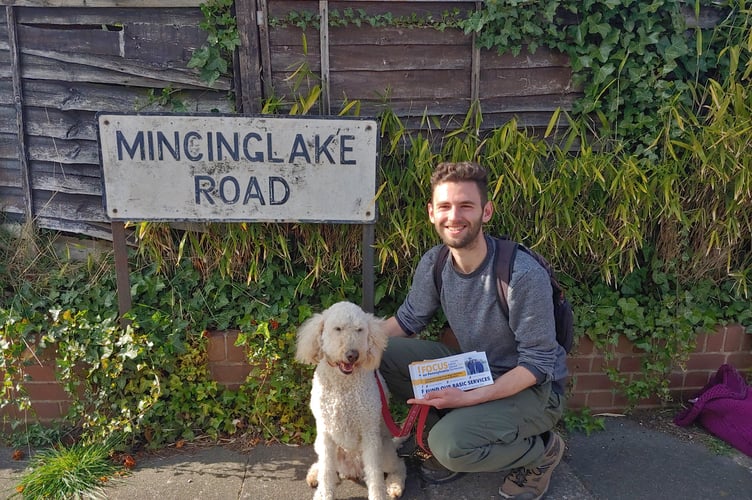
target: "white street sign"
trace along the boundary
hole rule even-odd
[[[322,222],[368,223],[376,220],[376,172],[378,149],[378,125],[373,119],[206,115],[98,114],[100,153],[107,215],[113,220],[129,221]]]

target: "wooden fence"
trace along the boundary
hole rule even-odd
[[[0,0],[0,82],[0,210],[8,221],[33,220],[40,227],[110,239],[109,221],[104,213],[95,116],[96,112],[172,111],[169,104],[180,101],[188,112],[259,113],[263,100],[273,96],[289,100],[319,83],[324,91],[316,114],[337,114],[347,100],[360,100],[360,116],[374,116],[386,108],[394,110],[408,128],[417,129],[427,117],[442,129],[452,129],[453,120],[462,120],[473,102],[480,102],[486,129],[497,127],[515,116],[522,127],[545,127],[557,106],[568,110],[578,94],[572,83],[567,57],[542,48],[514,57],[476,48],[473,37],[455,29],[349,26],[300,29],[271,22],[291,12],[312,11],[326,19],[333,10],[362,9],[369,15],[384,14],[440,17],[443,12],[454,9],[467,13],[476,8],[477,1],[331,1],[235,0],[241,42],[231,78],[220,78],[211,88],[187,65],[194,51],[205,43],[207,34],[198,27],[203,18],[199,0]],[[303,66],[309,70],[311,78],[301,89],[292,87],[291,73]]]

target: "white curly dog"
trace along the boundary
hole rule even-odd
[[[384,328],[385,320],[376,317],[350,302],[339,302],[310,318],[298,328],[296,360],[316,366],[313,377],[310,407],[315,418],[317,435],[314,446],[318,459],[308,471],[306,481],[312,487],[317,488],[314,499],[333,500],[335,488],[341,479],[365,480],[369,500],[399,498],[403,492],[407,468],[396,452],[399,442],[392,437],[382,418],[380,393],[377,383],[378,369],[388,338]],[[382,379],[382,388],[387,389]]]

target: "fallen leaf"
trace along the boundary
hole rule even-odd
[[[17,449],[13,451],[12,455],[12,459],[16,461],[19,461],[23,459],[24,457],[24,452],[20,450]]]
[[[136,463],[135,459],[130,455],[125,455],[123,462],[124,467],[127,469],[132,469],[135,467]]]
[[[185,440],[182,439],[176,442],[176,448],[178,449],[182,448],[185,444]]]

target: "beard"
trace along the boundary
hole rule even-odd
[[[450,248],[460,249],[468,247],[476,242],[482,226],[482,221],[468,221],[468,226],[460,235],[455,236],[450,233],[443,227],[436,225],[436,229],[442,241]]]

